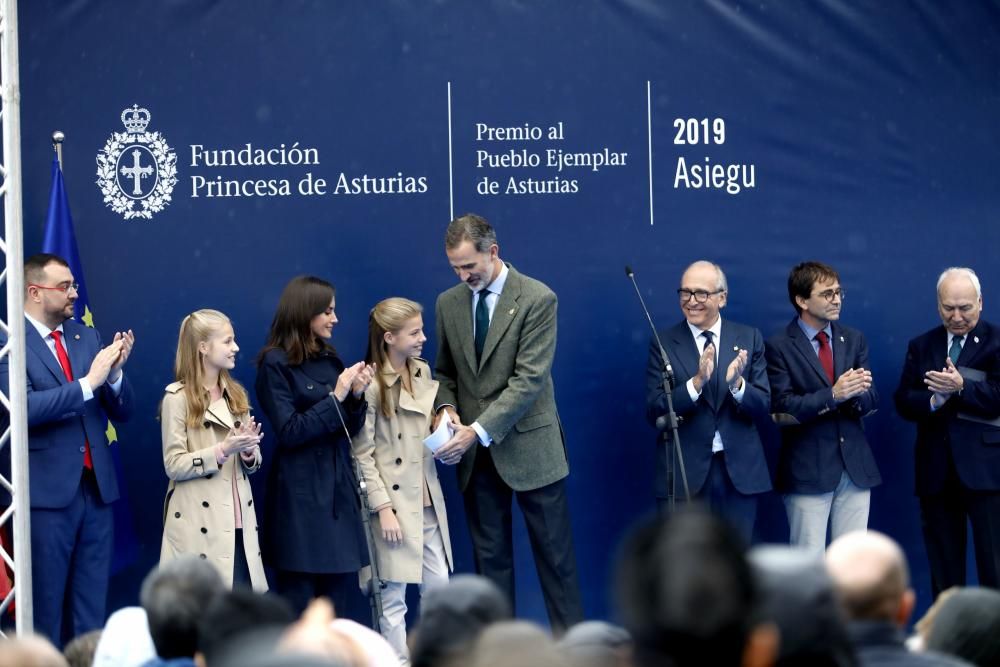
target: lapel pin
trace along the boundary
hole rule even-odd
[[[511,308],[509,311],[509,315],[513,315],[515,312],[515,308]]]
[[[74,337],[74,339],[78,340],[80,339],[80,335],[79,334],[75,334]],[[977,341],[978,343],[978,340]]]
[[[973,341],[978,344],[979,343],[979,339],[978,336],[974,336]]]
[[[845,341],[844,337],[842,336],[839,337],[840,342],[844,343]]]
[[[739,347],[735,345],[734,344],[733,350],[737,352],[739,351]]]

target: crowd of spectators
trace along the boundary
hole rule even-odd
[[[419,620],[409,633],[410,664],[414,667],[814,667],[947,667],[1000,665],[1000,592],[989,588],[956,588],[943,593],[908,635],[915,602],[904,553],[892,539],[874,531],[847,533],[832,542],[822,561],[792,546],[758,546],[750,550],[725,522],[696,506],[636,528],[622,547],[615,585],[620,626],[597,620],[577,624],[557,638],[540,625],[515,619],[506,596],[487,578],[460,574],[422,598]],[[27,636],[0,641],[0,667],[281,667],[286,666],[395,667],[401,659],[380,634],[351,620],[338,619],[330,602],[320,597],[297,618],[288,603],[274,594],[227,588],[211,565],[196,557],[180,557],[153,570],[143,583],[139,606],[116,610],[102,629],[75,638],[61,654],[43,638]]]

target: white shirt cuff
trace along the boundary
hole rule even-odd
[[[90,385],[89,381],[85,378],[81,378],[78,382],[79,382],[83,395],[84,402],[89,401],[94,398],[94,393]]]
[[[741,403],[746,389],[747,384],[745,379],[741,379],[741,385],[738,391],[734,391],[730,390],[734,400],[738,403]]]
[[[490,437],[480,424],[478,422],[474,422],[471,426],[476,432],[481,444],[485,447],[489,447],[492,441]]]
[[[689,396],[693,402],[697,402],[697,401],[700,396],[700,392],[696,391],[694,387],[693,378],[692,378],[687,381],[685,385],[687,389]]]
[[[123,382],[124,374],[125,373],[121,372],[117,380],[113,382],[108,381],[107,383],[112,392],[116,396],[118,396],[121,390]]]

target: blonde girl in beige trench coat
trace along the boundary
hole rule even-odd
[[[176,382],[167,386],[161,407],[161,426],[164,468],[170,480],[164,505],[164,526],[160,563],[184,554],[194,554],[213,563],[227,584],[248,587],[259,592],[268,590],[260,554],[255,508],[248,476],[261,467],[260,428],[250,415],[247,391],[228,373],[234,366],[238,348],[230,320],[220,311],[205,309],[194,312],[183,320],[180,328],[175,365]]]
[[[370,313],[367,363],[377,364],[376,379],[366,390],[367,416],[364,428],[354,442],[354,450],[367,484],[369,505],[377,519],[372,521],[379,574],[388,584],[383,593],[383,615],[380,620],[381,632],[397,652],[402,664],[408,664],[405,621],[407,584],[420,584],[421,594],[429,587],[446,582],[453,565],[445,504],[433,457],[422,441],[428,435],[438,383],[432,379],[428,363],[418,357],[425,339],[420,305],[407,299],[391,298],[379,302]]]

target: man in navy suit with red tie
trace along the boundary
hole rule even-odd
[[[113,520],[111,503],[119,498],[118,486],[106,433],[108,417],[120,422],[128,419],[132,410],[133,390],[121,371],[135,341],[131,331],[116,333],[111,344],[103,348],[98,332],[71,319],[77,294],[73,275],[66,261],[54,254],[37,254],[25,260],[25,358],[27,377],[29,471],[34,629],[60,647],[65,640],[103,626],[113,544]],[[9,386],[8,358],[0,359],[0,384],[6,393]],[[6,344],[6,337],[0,337],[0,345]],[[71,616],[63,619],[65,609]]]
[[[728,286],[722,268],[710,262],[700,260],[690,265],[682,276],[678,293],[684,320],[659,334],[674,367],[676,381],[672,393],[673,406],[680,419],[679,436],[691,495],[702,500],[732,524],[748,541],[752,538],[758,495],[771,489],[771,483],[757,424],[769,418],[769,389],[766,372],[763,338],[757,329],[721,318],[721,309],[727,304]],[[650,347],[646,376],[646,396],[647,418],[652,425],[668,410],[662,382],[662,363],[655,339]],[[656,494],[662,509],[667,495],[666,452],[659,446],[655,478]]]
[[[930,566],[934,596],[950,587],[965,585],[967,522],[971,524],[979,584],[1000,587],[1000,392],[1000,329],[980,318],[983,302],[979,279],[970,268],[949,268],[940,275],[937,288],[938,308],[943,324],[910,341],[899,385],[893,398],[900,416],[917,424],[916,451],[916,493],[919,497],[924,538]]]
[[[870,489],[882,481],[864,430],[862,418],[875,411],[878,399],[869,367],[867,342],[861,332],[838,323],[844,295],[836,270],[825,264],[809,260],[793,267],[788,279],[788,296],[798,315],[782,331],[768,340],[766,346],[767,368],[771,388],[772,411],[782,427],[777,486],[782,493],[790,528],[790,543],[807,549],[818,558],[825,552],[828,527],[834,539],[848,532],[867,529],[870,503]]]

